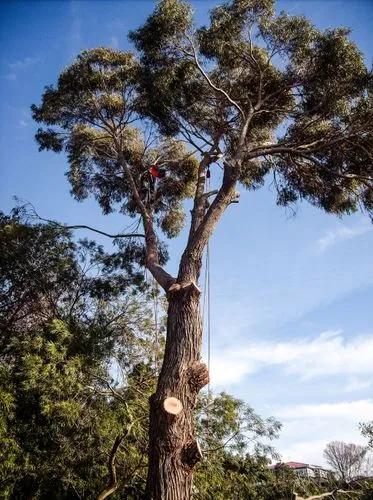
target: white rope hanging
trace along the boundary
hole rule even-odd
[[[159,353],[159,337],[158,314],[158,283],[153,276],[153,303],[154,325],[154,331],[155,335],[154,339],[155,345],[154,362],[156,375],[160,374],[159,373],[159,357],[158,359]]]
[[[204,279],[202,313],[202,317],[203,329],[205,329],[206,307],[207,302],[207,361],[208,371],[210,375],[211,369],[211,284],[210,261],[210,244],[208,240],[206,247],[205,262],[205,274]],[[209,378],[208,389],[208,399],[207,412],[210,406],[211,394],[211,384]],[[206,184],[205,188],[207,192],[211,189],[210,183],[210,177],[206,177]],[[207,414],[208,419],[209,421],[209,417]]]

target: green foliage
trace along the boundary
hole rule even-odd
[[[158,138],[151,137],[151,132],[130,124],[139,119],[142,107],[137,88],[140,72],[139,65],[132,54],[101,48],[82,52],[74,63],[61,74],[56,87],[47,87],[43,95],[41,106],[32,105],[33,119],[47,125],[48,129],[39,129],[35,136],[40,148],[59,152],[65,150],[68,156],[69,166],[68,176],[75,199],[82,200],[90,195],[95,196],[105,214],[117,209],[132,217],[138,215],[138,208],[131,184],[124,172],[120,157],[126,162],[140,194],[149,187],[147,178],[149,166],[160,163],[166,175],[157,183],[157,196],[152,201],[151,209],[157,215],[160,227],[168,234],[176,235],[183,226],[183,219],[180,215],[183,200],[193,194],[198,163],[181,142],[170,137]],[[176,218],[172,221],[174,213]]]
[[[2,445],[0,456],[0,479],[3,498],[95,498],[108,482],[108,457],[117,436],[125,435],[125,445],[118,451],[117,462],[120,473],[121,492],[126,491],[131,499],[131,490],[141,491],[144,480],[142,467],[146,460],[147,424],[147,400],[154,388],[155,376],[151,366],[153,355],[153,327],[148,306],[135,290],[128,276],[118,281],[114,267],[102,262],[108,258],[97,245],[87,242],[73,243],[67,231],[53,226],[24,224],[16,212],[12,217],[2,215],[0,221],[0,340],[0,438]],[[114,378],[113,355],[121,374]]]
[[[142,98],[148,109],[148,113],[164,132],[183,134],[187,128],[192,136],[209,145],[218,139],[224,155],[225,164],[234,167],[234,175],[247,188],[260,186],[268,172],[273,171],[280,206],[305,199],[328,212],[340,214],[353,212],[360,206],[372,212],[372,179],[373,121],[371,91],[372,75],[365,66],[362,54],[348,36],[349,30],[342,28],[320,31],[302,16],[290,16],[285,13],[274,15],[274,2],[270,0],[233,0],[211,9],[209,24],[194,31],[188,17],[183,23],[179,16],[186,5],[175,0],[161,2],[145,24],[130,36],[141,54],[141,78]],[[154,34],[162,25],[172,3],[172,19],[178,19],[178,31],[166,29],[160,43],[151,43]],[[240,141],[245,119],[249,125],[242,145]]]

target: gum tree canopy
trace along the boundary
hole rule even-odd
[[[138,55],[102,48],[83,52],[72,65],[62,72],[56,86],[46,88],[40,106],[33,106],[34,119],[48,126],[36,133],[40,148],[67,152],[69,165],[68,175],[74,197],[82,199],[93,193],[105,213],[118,209],[124,214],[140,219],[144,234],[142,240],[146,265],[168,296],[167,337],[163,364],[156,392],[150,400],[150,439],[147,496],[156,499],[190,499],[194,468],[201,454],[194,436],[193,412],[198,392],[208,381],[207,367],[200,361],[202,333],[198,283],[203,252],[210,237],[224,212],[237,198],[237,185],[254,190],[262,185],[266,176],[272,175],[277,189],[277,203],[284,206],[304,199],[330,213],[350,213],[360,208],[373,214],[373,142],[372,75],[364,65],[362,54],[349,39],[349,30],[341,28],[321,32],[303,17],[292,17],[282,13],[275,16],[273,0],[234,0],[212,9],[209,25],[198,28],[194,26],[191,5],[177,0],[162,0],[142,27],[130,34]],[[157,231],[168,237],[177,237],[185,219],[183,200],[193,199],[187,244],[181,257],[178,275],[172,277],[165,269],[165,256]],[[221,183],[206,193],[206,178],[210,165],[219,163],[223,172]]]

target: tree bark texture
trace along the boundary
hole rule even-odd
[[[202,325],[200,309],[199,290],[192,285],[168,294],[169,304],[168,308],[167,335],[163,365],[159,377],[157,389],[150,399],[149,462],[146,498],[150,500],[186,500],[191,498],[193,471],[196,464],[201,458],[201,453],[195,437],[194,422],[194,411],[198,393],[202,387],[207,384],[209,379],[207,367],[200,361],[202,340]],[[179,414],[175,415],[166,412],[163,406],[166,397],[175,397],[182,402],[183,409]]]

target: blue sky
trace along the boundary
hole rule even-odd
[[[325,443],[333,439],[363,442],[357,427],[359,422],[373,418],[373,262],[372,255],[373,231],[368,219],[361,214],[339,219],[322,213],[309,205],[301,204],[295,216],[276,206],[273,190],[269,184],[257,192],[241,192],[241,202],[229,209],[211,241],[212,293],[212,384],[215,390],[224,389],[248,402],[262,415],[276,415],[285,424],[277,446],[284,459],[322,463],[322,451]],[[39,102],[44,85],[55,82],[60,71],[69,64],[80,50],[101,45],[128,50],[126,32],[142,23],[155,4],[151,1],[4,1],[0,2],[0,90],[1,94],[0,153],[1,157],[0,210],[7,211],[14,205],[13,194],[32,202],[43,216],[70,223],[84,223],[116,233],[129,223],[117,214],[102,216],[94,200],[78,203],[71,198],[65,176],[66,160],[62,155],[38,152],[33,136],[36,128],[30,117],[30,104]],[[289,1],[278,1],[278,9],[306,15],[320,28],[344,25],[352,28],[352,39],[356,41],[370,66],[372,58],[372,32],[373,4],[368,0]],[[185,240],[185,235],[170,244],[170,270],[174,271]],[[208,11],[216,2],[197,0],[194,4],[198,20],[205,21]],[[106,247],[111,243],[102,239]]]

